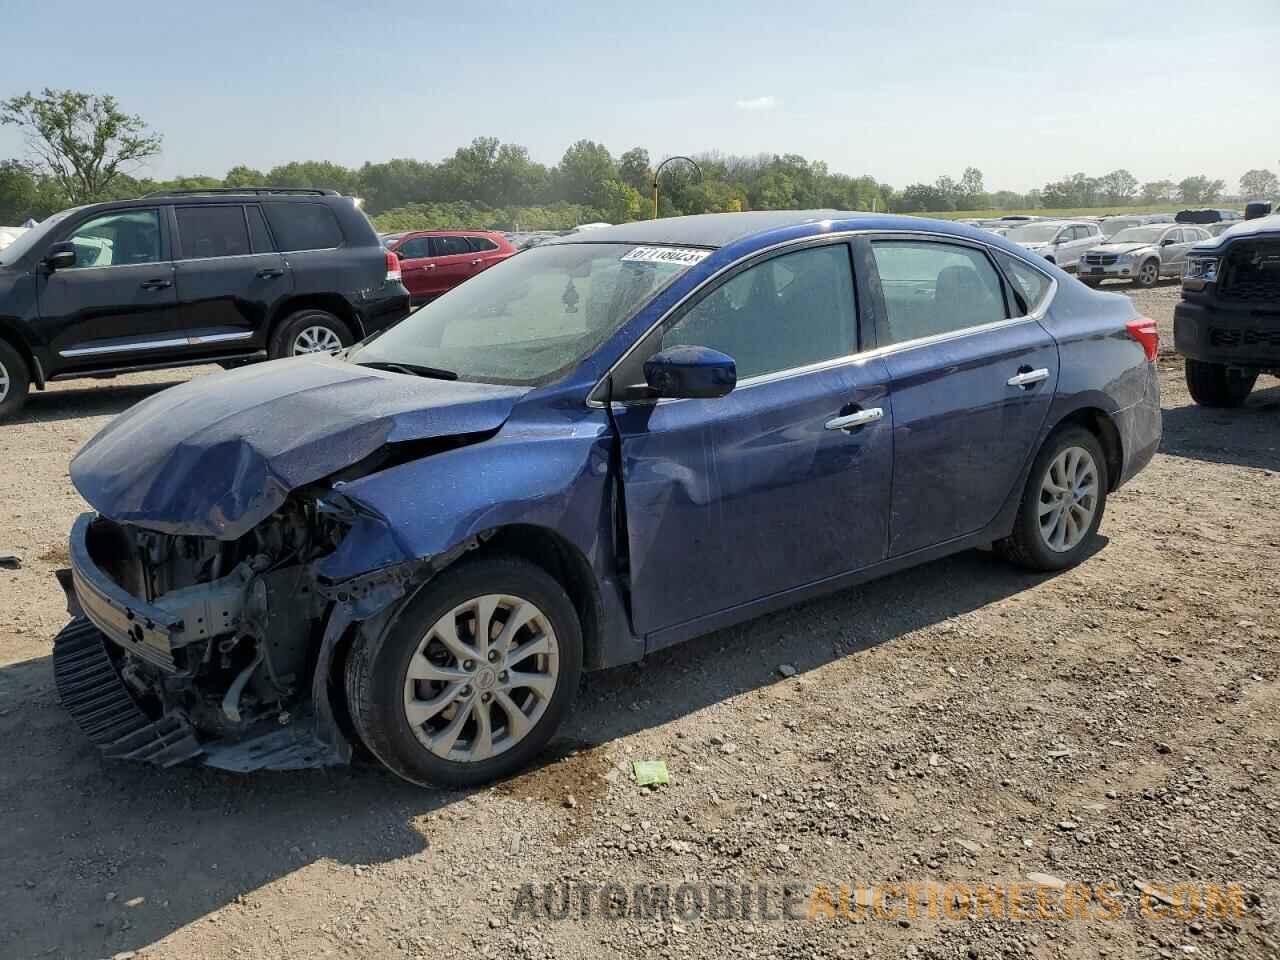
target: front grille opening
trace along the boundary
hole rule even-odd
[[[1223,264],[1218,285],[1218,297],[1224,300],[1257,303],[1270,303],[1280,308],[1280,240],[1264,240],[1247,243],[1237,243],[1232,246]]]

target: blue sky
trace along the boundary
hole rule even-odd
[[[1280,0],[1117,2],[992,3],[927,0],[625,4],[532,0],[393,4],[224,2],[193,7],[142,0],[125,5],[7,1],[0,50],[0,98],[50,85],[112,93],[165,136],[164,152],[146,172],[158,176],[202,173],[219,176],[239,162],[264,169],[292,159],[325,159],[351,165],[403,156],[436,161],[478,135],[525,144],[537,160],[552,164],[579,137],[602,141],[616,154],[640,144],[655,154],[797,152],[847,174],[867,173],[897,186],[978,165],[991,188],[1025,189],[1076,171],[1099,174],[1123,165],[1141,180],[1205,173],[1234,183],[1247,168],[1280,169],[1280,127],[1272,121],[1280,83],[1275,51],[1280,28]],[[0,128],[0,158],[24,155],[24,146],[13,128]]]

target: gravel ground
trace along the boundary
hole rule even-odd
[[[104,762],[59,707],[49,667],[50,638],[66,619],[52,570],[66,563],[65,532],[82,505],[65,476],[69,456],[113,415],[153,391],[203,371],[128,377],[105,386],[71,383],[34,397],[23,420],[0,427],[0,461],[10,465],[0,497],[0,552],[21,555],[22,570],[0,572],[0,736],[9,748],[0,772],[0,863],[0,957],[541,957],[653,956],[830,957],[1275,957],[1280,955],[1280,593],[1280,382],[1266,378],[1242,411],[1209,411],[1190,406],[1177,360],[1161,358],[1166,440],[1153,465],[1111,500],[1099,551],[1080,568],[1051,578],[1020,573],[979,552],[964,554],[694,641],[633,666],[588,676],[575,713],[544,765],[498,787],[461,794],[414,789],[372,767],[243,777],[196,769],[157,771]],[[940,900],[955,907],[955,889],[1023,883],[1033,873],[1112,892],[1091,901],[1092,919],[1051,917],[1027,919],[935,914],[782,919],[685,913],[665,919],[581,917],[581,884],[762,884],[779,904],[783,885],[960,884]],[[1240,885],[1240,909],[1224,917],[1142,903],[1136,883]],[[1171,345],[1176,284],[1133,295]],[[630,760],[665,758],[672,783],[652,791],[631,782]],[[574,889],[573,913],[556,920],[542,910],[543,883]],[[536,884],[536,917],[515,906],[523,883]]]

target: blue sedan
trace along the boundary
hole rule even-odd
[[[1024,568],[1056,572],[1087,558],[1110,494],[1149,462],[1160,439],[1156,328],[1122,296],[1090,290],[1045,261],[986,231],[929,220],[819,211],[708,215],[628,224],[552,240],[479,275],[390,329],[336,356],[284,360],[205,377],[152,396],[109,424],[73,460],[70,477],[92,508],[71,531],[71,569],[62,576],[73,618],[55,642],[55,672],[64,703],[105,753],[168,765],[191,760],[238,771],[344,763],[358,742],[409,781],[462,787],[509,775],[544,748],[572,704],[582,670],[611,667],[706,632],[960,550],[989,546]]]

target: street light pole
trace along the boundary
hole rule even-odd
[[[702,171],[696,162],[685,156],[676,155],[669,157],[660,163],[654,172],[652,184],[653,214],[653,219],[658,219],[659,179],[660,173],[665,166],[673,161],[680,160],[688,163],[693,167],[697,174],[700,183],[703,178]]]

